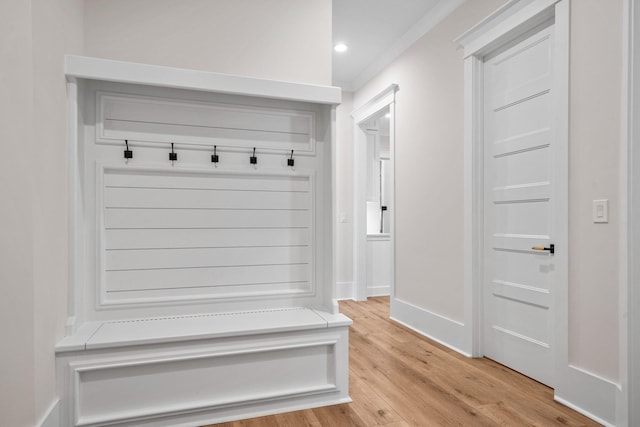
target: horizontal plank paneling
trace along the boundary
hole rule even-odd
[[[310,294],[313,290],[310,282],[281,282],[283,283],[255,284],[224,286],[217,286],[164,288],[152,290],[138,290],[112,291],[105,293],[105,301],[111,304],[150,302],[165,302],[199,299],[217,300],[222,299],[237,299],[269,297],[292,297]]]
[[[127,96],[98,93],[98,122],[98,141],[103,142],[110,139],[128,139],[147,142],[153,144],[171,142],[211,145],[212,141],[229,145],[290,149],[309,151],[313,150],[314,116],[313,112],[288,111],[269,108],[198,102],[178,102],[172,99]]]
[[[164,145],[168,142],[173,141],[194,144],[211,145],[213,140],[225,145],[234,145],[234,141],[241,147],[245,147],[253,143],[262,147],[277,148],[281,147],[285,149],[292,147],[304,150],[309,144],[309,135],[282,132],[264,131],[249,129],[234,129],[170,123],[145,122],[121,120],[105,119],[105,126],[104,137],[117,140],[128,139]]]
[[[310,278],[310,269],[308,264],[301,264],[297,265],[275,265],[253,266],[196,268],[117,271],[109,271],[105,273],[108,291],[141,290],[152,289],[233,286],[251,284],[268,284],[302,282],[308,282]]]
[[[261,108],[238,105],[176,101],[164,98],[117,96],[102,93],[98,95],[103,108],[103,117],[114,120],[124,120],[146,122],[171,123],[177,123],[185,125],[237,129],[244,129],[288,133],[309,133],[311,128],[310,114],[280,111],[276,109]]]
[[[127,170],[106,168],[102,181],[103,254],[100,258],[102,271],[104,295],[118,295],[108,300],[146,299],[150,300],[199,295],[210,297],[218,297],[308,292],[312,287],[313,222],[311,177],[307,176],[227,173],[198,171],[135,169]]]
[[[164,228],[289,228],[309,227],[310,223],[310,211],[291,211],[285,210],[281,211],[267,210],[219,210],[197,209],[124,209],[115,208],[105,210],[105,228],[129,228],[133,229]]]
[[[268,245],[277,246],[310,245],[310,234],[308,228],[299,228],[297,229],[251,229],[250,233],[243,229],[113,229],[105,231],[105,249],[131,249],[164,248],[170,247],[175,248],[228,247],[264,246]]]
[[[105,188],[105,207],[132,208],[206,208],[229,209],[280,209],[307,210],[311,207],[308,193],[288,192],[267,192],[256,190],[210,190],[151,188]]]
[[[310,247],[242,247],[240,248],[208,248],[186,249],[153,249],[131,250],[114,250],[106,251],[106,270],[124,270],[170,268],[187,268],[264,265],[279,264],[306,263],[310,262]]]
[[[104,177],[104,187],[156,188],[200,189],[263,191],[304,192],[310,191],[310,180],[308,176],[298,176],[292,175],[288,176],[255,174],[242,174],[220,173],[213,171],[209,173],[191,173],[184,171],[174,171],[168,170],[163,172],[138,170],[108,170]]]

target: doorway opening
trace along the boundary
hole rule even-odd
[[[388,106],[360,126],[367,136],[366,151],[366,230],[366,297],[390,295],[391,269],[390,223],[389,219],[390,207],[390,192],[393,182],[390,163],[390,114]]]
[[[398,86],[393,84],[353,112],[354,126],[354,230],[354,279],[353,300],[366,300],[368,296],[393,295],[395,272],[394,213],[394,175],[395,121],[395,96]]]

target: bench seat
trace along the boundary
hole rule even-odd
[[[70,406],[61,414],[71,414],[60,425],[77,426],[196,426],[273,413],[348,402],[348,330],[351,320],[342,314],[333,314],[310,308],[299,307],[268,310],[87,323],[78,329],[77,333],[62,340],[56,348],[61,400]]]

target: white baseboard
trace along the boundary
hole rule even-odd
[[[554,399],[561,403],[607,427],[613,427],[616,423],[616,398],[618,391],[618,385],[611,381],[576,367],[569,365],[563,375],[564,379],[560,380],[565,384],[558,384],[555,389]]]
[[[380,286],[368,287],[367,290],[367,296],[369,297],[382,296],[389,296],[390,294],[390,287],[391,286],[388,285],[384,286]]]
[[[336,287],[336,299],[341,300],[345,300],[349,299],[351,300],[355,300],[355,296],[354,283],[352,282],[337,282]]]
[[[42,417],[39,422],[36,423],[36,427],[60,427],[59,403],[59,399],[55,399],[48,409]]]
[[[468,357],[472,356],[467,352],[462,350],[465,346],[465,330],[463,324],[396,298],[391,298],[391,319],[451,349]]]

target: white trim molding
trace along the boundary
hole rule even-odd
[[[559,402],[592,419],[605,426],[614,426],[616,402],[617,385],[609,380],[596,375],[574,366],[570,365],[564,369],[565,382],[571,386],[554,390],[554,400]]]
[[[569,65],[569,37],[570,19],[569,0],[511,0],[456,40],[464,48],[465,66],[465,134],[464,150],[465,172],[464,182],[465,212],[464,298],[465,316],[463,338],[459,348],[476,357],[483,356],[482,344],[483,222],[483,155],[482,150],[483,58],[505,44],[516,39],[551,19],[555,19],[555,55],[554,59],[555,81],[555,155],[560,163],[568,166]],[[559,202],[558,220],[554,227],[558,232],[554,239],[557,247],[563,248],[562,252],[556,255],[555,287],[557,292],[554,298],[555,316],[554,323],[555,372],[554,385],[557,400],[606,425],[615,421],[616,401],[616,385],[608,380],[570,365],[568,343],[568,314],[569,309],[568,288],[568,174],[566,169],[553,177],[560,187],[555,197]]]
[[[366,152],[367,136],[360,125],[385,108],[389,106],[390,114],[390,158],[392,182],[395,182],[395,96],[399,88],[398,84],[392,84],[351,113],[354,122],[354,166],[353,171],[354,199],[353,214],[354,222],[353,226],[354,240],[353,266],[354,278],[354,300],[367,300],[366,267],[366,247],[367,241],[366,218]],[[395,189],[392,185],[389,197],[391,209],[389,210],[390,228],[391,261],[390,286],[392,298],[394,293],[395,268]]]
[[[65,74],[69,77],[85,79],[177,88],[240,95],[247,95],[277,99],[311,102],[336,105],[341,102],[341,88],[335,87],[296,83],[187,69],[112,60],[72,55],[65,55]]]
[[[55,399],[41,418],[35,425],[38,427],[60,427],[60,399]]]
[[[396,298],[392,298],[390,310],[392,314],[391,319],[457,352],[469,357],[472,355],[465,351],[465,328],[463,323],[448,318],[428,310],[414,305]]]
[[[353,282],[337,282],[336,287],[336,300],[355,300],[355,293],[353,288],[354,286]]]
[[[621,223],[621,272],[620,298],[621,348],[621,388],[618,401],[617,424],[632,426],[640,425],[640,341],[640,176],[640,82],[637,75],[640,70],[640,8],[635,0],[625,0],[623,4],[623,47],[623,62],[622,115],[623,119],[621,161],[621,194],[626,203],[621,209],[623,217]]]

